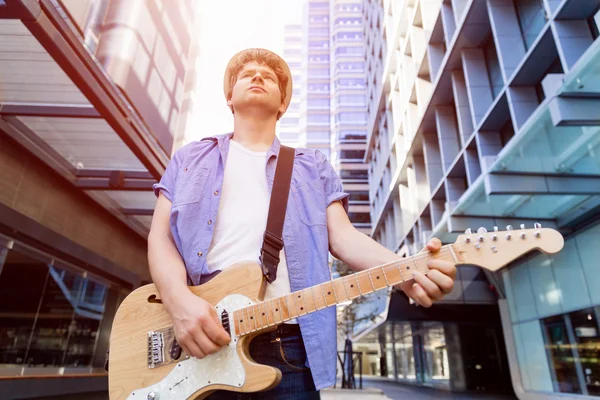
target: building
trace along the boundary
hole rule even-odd
[[[370,234],[371,227],[370,221],[369,191],[367,166],[363,161],[365,153],[367,132],[366,93],[366,71],[363,6],[361,0],[337,0],[330,3],[331,21],[331,86],[332,90],[331,109],[333,118],[332,141],[332,154],[331,161],[341,179],[345,191],[349,193],[349,217],[355,227],[366,234]]]
[[[368,83],[368,134],[365,160],[369,165],[372,237],[402,256],[415,255],[432,236],[451,244],[467,229],[513,226],[518,238],[520,223],[531,229],[535,221],[560,231],[565,238],[564,250],[553,256],[532,252],[494,273],[472,266],[461,266],[454,292],[426,312],[408,304],[403,294],[393,292],[384,325],[361,337],[355,347],[369,349],[371,369],[396,380],[455,390],[500,391],[511,387],[520,399],[584,398],[600,395],[600,370],[598,357],[600,346],[600,274],[597,243],[600,232],[600,164],[599,73],[600,53],[598,0],[429,0],[385,1],[365,0]]]
[[[302,42],[303,34],[303,29],[301,25],[295,24],[289,24],[285,26],[284,49],[283,57],[289,66],[293,82],[293,92],[290,104],[286,112],[280,119],[278,136],[282,144],[293,147],[305,147],[306,137],[300,135],[301,130],[300,121],[300,111],[302,103],[301,92],[303,85],[302,77],[303,57],[303,46]]]
[[[150,187],[162,176],[174,147],[185,128],[195,64],[194,1],[4,0],[0,2],[0,291],[5,299],[0,307],[0,398],[34,398],[106,390],[107,380],[104,365],[113,316],[120,301],[133,289],[150,280],[147,263],[146,240],[155,199]]]

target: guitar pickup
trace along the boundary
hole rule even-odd
[[[223,328],[227,331],[227,333],[231,336],[229,320],[228,313],[226,310],[223,310],[221,314],[221,320]]]

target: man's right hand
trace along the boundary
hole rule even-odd
[[[210,354],[217,352],[222,346],[226,345],[230,342],[231,338],[222,326],[215,309],[210,303],[195,295],[190,290],[186,290],[171,300],[168,309],[169,313],[171,317],[176,338],[178,343],[186,353],[200,359]]]

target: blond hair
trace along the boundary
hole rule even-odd
[[[234,85],[237,81],[239,73],[245,65],[251,62],[256,62],[272,69],[277,77],[282,103],[285,101],[287,95],[286,90],[288,82],[288,77],[284,71],[280,64],[280,59],[275,54],[263,49],[252,49],[239,53],[231,63],[227,72],[230,80],[229,91],[227,94],[227,98],[231,98]],[[278,120],[281,115],[278,115]]]

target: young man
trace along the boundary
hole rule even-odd
[[[149,238],[149,262],[151,274],[173,323],[177,339],[187,353],[199,358],[217,351],[230,340],[211,305],[191,293],[187,285],[198,285],[210,275],[240,261],[253,260],[260,263],[260,252],[267,219],[270,195],[280,144],[275,135],[276,123],[290,103],[292,91],[291,73],[285,61],[273,53],[263,49],[249,49],[236,54],[227,65],[224,82],[226,100],[234,115],[234,130],[232,134],[211,137],[188,144],[176,152],[159,184],[154,186],[158,198]],[[328,251],[357,271],[398,260],[398,256],[355,229],[347,217],[348,198],[337,175],[323,153],[312,149],[296,149],[290,191],[283,232],[284,248],[281,253],[276,280],[267,286],[266,299],[276,297],[330,280]],[[257,362],[276,366],[282,370],[283,378],[278,386],[267,392],[245,395],[228,392],[215,392],[213,398],[318,398],[320,389],[333,385],[336,377],[336,307],[330,307],[283,324],[274,332],[260,335],[252,341],[251,354]],[[413,279],[399,286],[413,300],[426,308],[452,290],[456,271],[454,265],[446,261],[432,260],[428,266],[432,269],[427,276],[417,272]],[[441,241],[434,239],[427,244],[428,251],[435,252],[440,249]]]

